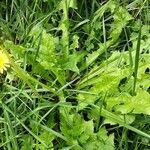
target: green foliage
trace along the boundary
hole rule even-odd
[[[52,140],[53,142],[54,138],[53,134],[52,134],[48,132],[44,132],[46,131],[42,132],[40,136],[39,137],[43,140],[46,145],[48,145],[49,149],[53,149],[53,145]],[[38,145],[38,146],[40,150],[45,150],[45,146],[44,146],[41,144]]]
[[[129,1],[110,0],[106,1],[91,0],[51,0],[19,1],[13,0],[12,2],[4,0],[0,2],[0,37],[0,42],[9,58],[11,67],[1,76],[0,109],[1,114],[0,121],[0,148],[9,150],[13,149],[30,150],[34,149],[39,150],[61,149],[74,150],[87,150],[142,149],[149,149],[150,129],[149,121],[150,111],[150,30],[150,20],[148,19],[149,9],[149,5],[148,1],[135,0]]]
[[[150,112],[149,110],[150,106],[150,97],[149,93],[143,90],[139,90],[136,96],[132,96],[127,94],[128,93],[123,93],[117,97],[110,97],[108,100],[108,104],[107,102],[108,107],[118,112],[121,112],[123,114],[133,113],[134,114],[141,114],[139,113],[148,114],[149,116]]]
[[[149,110],[148,112],[150,106],[149,97],[149,92],[148,94],[147,90],[149,87],[149,75],[145,72],[146,70],[149,66],[149,59],[147,59],[150,55],[148,54],[141,55],[141,60],[139,63],[139,69],[137,81],[137,89],[136,87],[137,95],[132,97],[133,77],[130,77],[131,73],[129,67],[129,63],[125,58],[127,54],[128,53],[117,53],[112,55],[105,63],[106,64],[104,68],[98,70],[100,74],[98,77],[96,73],[90,80],[90,78],[86,80],[85,82],[81,81],[82,85],[79,85],[79,88],[85,88],[88,86],[93,86],[88,89],[89,94],[80,93],[78,96],[79,104],[79,105],[82,109],[89,104],[94,103],[97,99],[103,100],[103,97],[105,97],[106,108],[107,108],[112,111],[121,112],[121,114],[125,114],[132,113],[140,114],[141,113],[150,115],[149,114]],[[114,55],[120,55],[120,59],[119,56],[117,61],[117,59],[109,64],[106,62],[112,59],[113,59]],[[89,72],[89,77],[90,77],[90,73]],[[125,63],[126,65],[123,64]]]
[[[23,145],[21,148],[21,150],[32,150],[33,148],[32,141],[32,137],[30,136],[25,136],[23,139],[23,143],[22,141]]]
[[[69,141],[68,145],[74,145],[73,148],[73,149],[77,150],[86,149],[84,150],[97,149],[103,150],[107,149],[114,150],[114,144],[113,140],[114,138],[113,134],[112,134],[108,136],[105,128],[101,128],[97,133],[94,133],[94,125],[92,120],[88,121],[85,121],[79,114],[75,113],[73,114],[68,114],[64,116],[63,114],[61,124],[61,130],[62,132]]]

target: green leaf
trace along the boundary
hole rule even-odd
[[[77,73],[78,75],[80,72],[78,66],[77,67],[78,61],[79,63],[85,54],[80,52],[74,52],[73,54],[69,55],[68,61],[63,65],[63,68],[66,70],[70,70]]]
[[[79,37],[76,35],[74,35],[72,41],[74,42],[70,45],[70,49],[76,50],[74,49],[79,48],[79,41],[78,43]]]
[[[137,93],[137,95],[132,97],[132,98],[125,102],[123,107],[126,112],[127,113],[131,112],[135,114],[142,114],[140,113],[150,115],[150,94],[147,92],[143,90],[139,90]],[[119,111],[124,110],[122,108],[118,106],[116,109],[118,110],[116,111]]]
[[[110,34],[111,42],[110,40],[110,45],[115,42],[116,42],[116,41],[119,37],[120,33],[121,35],[122,30],[127,24],[132,18],[133,20],[133,17],[129,14],[127,10],[120,6],[116,6],[116,10],[113,16],[114,20],[114,21],[111,25],[111,30],[110,28],[111,33]]]
[[[47,70],[51,71],[62,85],[66,84],[65,83],[65,74],[62,68],[61,60],[62,62],[63,60],[63,59],[60,54],[58,56],[56,51],[58,44],[59,46],[59,41],[57,37],[55,37],[48,33],[40,26],[35,26],[31,31],[30,36],[33,36],[34,46],[37,50],[38,49],[37,59],[36,59],[42,67],[46,70]]]
[[[104,150],[114,150],[115,149],[114,146],[114,135],[112,134],[111,133],[108,137],[107,132],[105,128],[100,128],[99,132],[98,133],[98,138],[101,139],[99,140],[103,142],[99,143],[99,145],[101,148],[99,149]]]
[[[107,103],[107,107],[108,109],[112,108],[117,112],[121,112],[121,114],[126,114],[130,113],[135,114],[145,114],[150,115],[150,94],[147,92],[143,90],[140,90],[138,91],[136,96],[132,96],[127,93],[122,93],[121,95],[116,97],[112,97],[108,98]]]
[[[105,128],[100,128],[100,129],[97,134],[92,134],[89,140],[87,141],[86,142],[83,146],[84,149],[87,150],[95,149],[104,150],[109,150],[107,149],[112,150],[114,150],[114,135],[112,134],[111,133],[108,137],[107,132]]]
[[[26,50],[26,48],[20,45],[16,45],[11,41],[6,40],[4,44],[6,49],[10,49],[11,53],[15,58],[16,60],[20,60],[18,59],[22,60],[24,57]]]
[[[49,149],[54,149],[52,148],[53,146],[53,142],[52,142],[54,139],[54,135],[52,133],[45,131],[41,132],[41,134],[39,135],[40,139],[42,139],[47,146],[48,144]],[[42,144],[38,144],[38,146],[40,149],[41,150],[45,150],[45,148]]]
[[[77,9],[77,1],[75,0],[63,0],[60,2],[59,9],[63,9],[65,4],[66,6],[67,4],[67,8],[72,8]]]
[[[65,110],[61,117],[61,130],[65,137],[67,137],[70,142],[67,144],[71,145],[75,145],[76,146],[72,149],[74,150],[79,149],[87,150],[96,149],[104,150],[108,148],[111,150],[114,150],[114,142],[113,135],[107,136],[107,131],[103,128],[100,129],[98,133],[94,133],[94,125],[93,120],[85,121],[80,114],[77,113],[71,114],[68,113],[70,112]]]
[[[21,150],[33,150],[33,140],[31,136],[29,135],[24,135],[23,139],[22,137],[23,140]]]

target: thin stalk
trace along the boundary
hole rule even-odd
[[[7,124],[4,124],[5,136],[6,140],[5,138],[6,141],[10,141],[10,139],[8,133],[8,129]],[[10,142],[8,142],[7,145],[7,149],[10,150],[11,150]]]
[[[129,50],[129,56],[131,71],[133,68],[133,63],[132,52],[129,45],[129,41],[127,33],[125,28],[124,27],[124,31],[127,43],[127,46]]]
[[[21,124],[24,129],[37,140],[45,147],[48,147],[43,140],[41,140],[39,136],[38,136],[29,129],[17,116],[8,108],[5,104],[0,102],[0,103],[7,112],[8,113],[12,115],[17,121],[20,125]]]
[[[14,150],[18,150],[18,146],[17,143],[16,138],[12,138],[13,137],[15,137],[15,133],[13,128],[12,123],[10,119],[9,115],[5,109],[4,107],[4,118],[7,123],[8,129],[7,127],[8,131],[10,137],[11,139],[12,137],[11,143],[12,145]],[[15,115],[15,114],[14,113],[14,115]]]
[[[103,26],[102,24],[103,28],[103,37],[105,48],[105,55],[107,61],[108,56],[107,55],[107,51],[106,38],[106,32],[105,23],[105,19],[103,15]]]
[[[132,94],[135,95],[136,89],[137,77],[139,64],[139,60],[140,52],[141,38],[141,29],[142,25],[140,25],[140,28],[138,38],[136,51],[135,60],[134,73],[134,78],[133,89]]]

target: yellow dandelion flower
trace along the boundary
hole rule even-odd
[[[8,66],[9,68],[10,66],[9,60],[7,56],[4,52],[5,51],[0,50],[0,73],[3,74],[3,72],[7,70]]]

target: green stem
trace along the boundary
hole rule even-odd
[[[138,72],[139,60],[140,52],[141,38],[141,27],[142,27],[140,24],[140,28],[138,38],[136,51],[135,60],[134,74],[134,81],[133,86],[133,90],[132,94],[135,95],[136,90],[137,76]]]
[[[67,58],[68,58],[69,52],[69,30],[68,32],[69,26],[69,22],[68,13],[68,9],[70,1],[71,0],[67,1],[69,0],[65,0],[65,2],[63,6],[63,21],[62,19],[63,26],[62,30],[63,32],[62,39],[63,47],[64,57]]]

